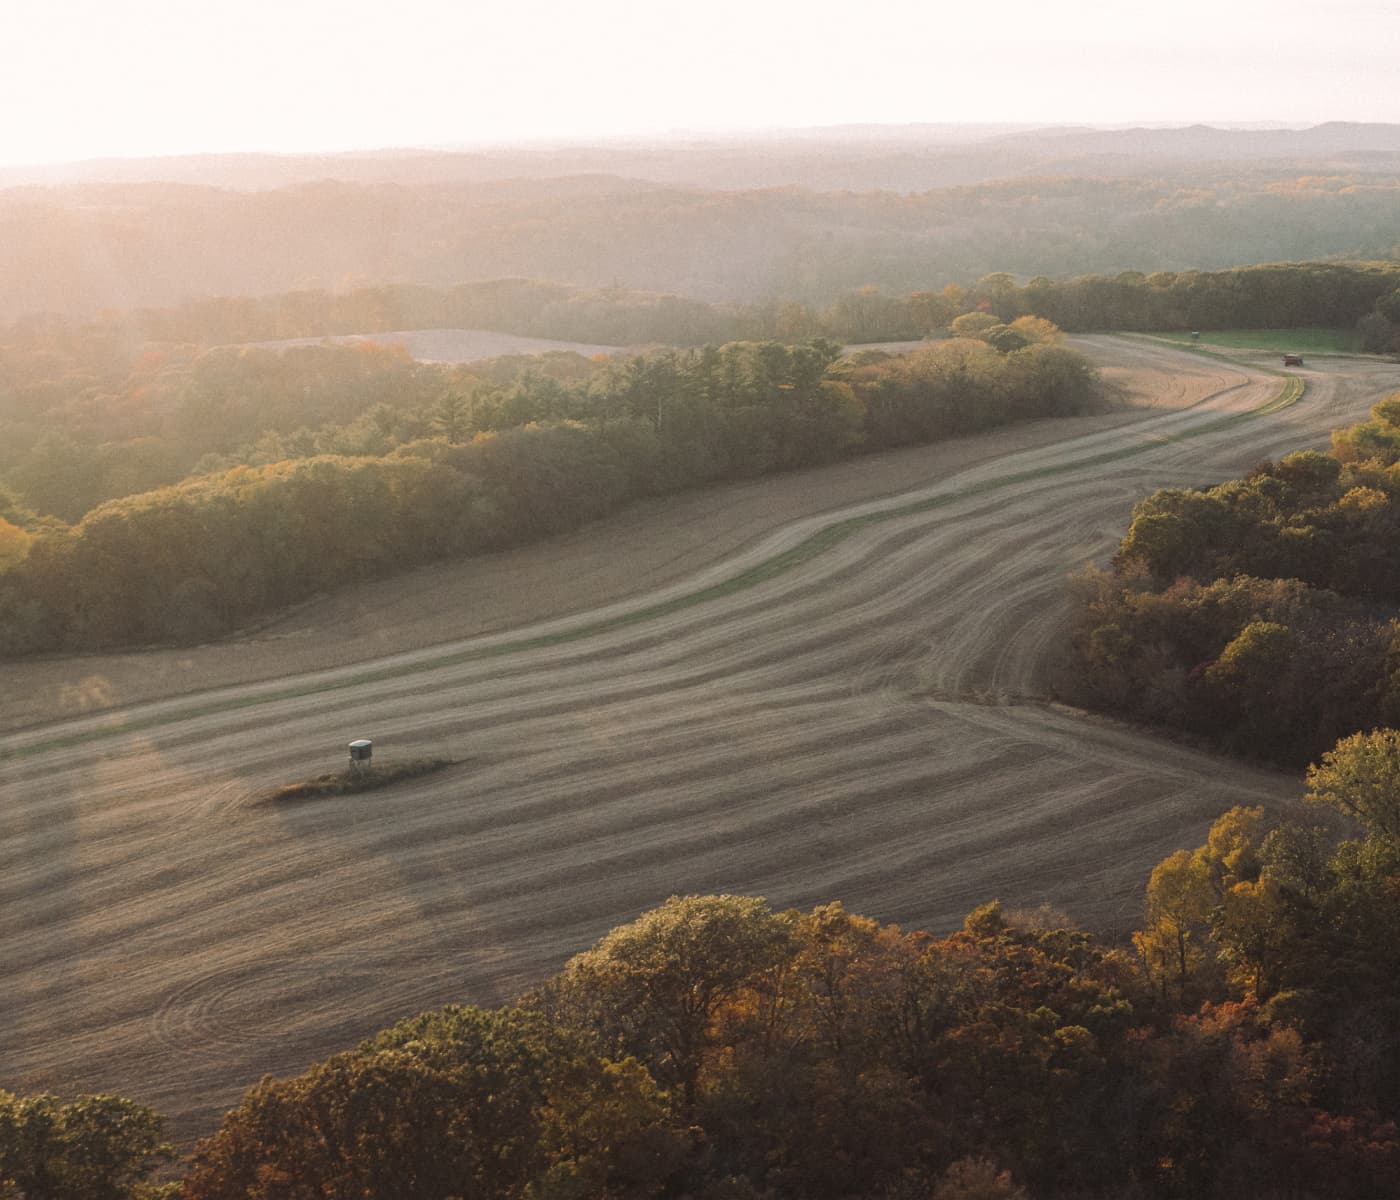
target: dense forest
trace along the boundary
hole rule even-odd
[[[1205,490],[1166,489],[1140,502],[1111,569],[1083,577],[1073,672],[1065,690],[1081,702],[1191,733],[1230,750],[1294,766],[1313,760],[1339,738],[1361,730],[1400,724],[1400,393],[1375,404],[1370,420],[1334,433],[1331,454],[1304,452],[1261,464],[1246,477]]]
[[[994,901],[969,914],[961,931],[943,938],[881,924],[828,903],[809,912],[773,911],[759,898],[678,896],[607,935],[510,1008],[451,1007],[410,1018],[292,1078],[264,1078],[195,1150],[183,1169],[183,1200],[298,1200],[327,1196],[406,1200],[628,1197],[997,1200],[1206,1200],[1246,1195],[1267,1200],[1375,1200],[1400,1174],[1400,826],[1400,734],[1390,731],[1345,739],[1309,772],[1307,802],[1271,821],[1258,809],[1232,808],[1213,825],[1203,846],[1174,853],[1151,872],[1142,927],[1128,948],[1112,948],[1047,911],[1011,914]],[[151,1110],[113,1097],[0,1096],[0,1193],[30,1200],[147,1197],[151,1170],[174,1157]]]
[[[1059,331],[1034,317],[1004,324],[988,316],[978,337],[955,337],[899,358],[876,352],[845,358],[834,342],[747,342],[591,362],[571,354],[537,365],[487,364],[479,374],[415,364],[399,353],[361,347],[307,347],[285,352],[228,348],[172,367],[157,356],[120,402],[46,413],[49,427],[10,471],[20,496],[0,500],[0,655],[202,639],[335,585],[428,561],[509,546],[577,527],[635,498],[835,460],[849,454],[976,432],[1013,420],[1085,412],[1102,402],[1095,372],[1081,356],[1056,344]],[[112,441],[79,442],[86,421]],[[162,476],[187,479],[161,488]]]

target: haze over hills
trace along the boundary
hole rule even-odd
[[[1078,175],[1001,180],[913,193],[800,188],[702,189],[595,175],[450,183],[307,182],[257,193],[169,183],[92,184],[0,190],[0,322],[38,311],[75,315],[178,304],[187,300],[396,284],[440,286],[511,277],[674,294],[710,302],[797,301],[826,305],[840,294],[871,285],[896,294],[941,288],[1003,270],[1019,277],[1220,269],[1256,262],[1389,259],[1399,256],[1400,169],[1365,173],[1313,163],[1255,175],[1222,162],[1213,174],[1162,171],[1118,178]]]
[[[1030,153],[1099,154],[1120,156],[1197,159],[1282,160],[1362,153],[1400,153],[1400,125],[1333,121],[1302,129],[1240,129],[1199,124],[1169,128],[1092,129],[1088,128],[1043,129],[1010,132],[989,140],[1004,147],[1023,147]]]
[[[100,182],[173,182],[246,190],[268,189],[325,179],[364,184],[393,182],[407,185],[601,174],[654,182],[727,189],[796,185],[820,189],[917,191],[1007,178],[1089,172],[1098,175],[1138,174],[1154,164],[1179,170],[1192,162],[1359,163],[1395,166],[1400,159],[1400,124],[1331,122],[1305,129],[1249,129],[1206,126],[1104,128],[989,125],[855,125],[736,134],[680,134],[673,138],[616,138],[593,141],[542,141],[489,147],[401,148],[333,154],[216,154],[147,158],[112,158],[61,164],[0,168],[0,188]]]
[[[1400,125],[1331,123],[1306,129],[852,126],[746,135],[519,144],[457,152],[408,150],[313,156],[227,155],[101,161],[0,172],[0,322],[38,311],[82,315],[212,298],[400,283],[434,287],[516,276],[596,289],[616,286],[717,302],[798,301],[820,304],[867,285],[898,293],[932,289],[1002,271],[1021,277],[1219,269],[1259,262],[1400,257]]]

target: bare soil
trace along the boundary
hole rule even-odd
[[[1212,818],[1232,803],[1288,804],[1299,780],[1210,755],[1054,705],[1045,675],[1066,627],[1067,574],[1112,552],[1135,500],[1153,487],[1227,479],[1262,458],[1317,444],[1400,384],[1400,368],[1344,359],[1303,370],[1308,394],[1283,411],[1227,423],[1277,394],[1277,378],[1165,348],[1105,337],[1086,341],[1133,398],[1163,400],[1168,409],[1037,428],[676,499],[544,546],[365,587],[305,608],[249,639],[193,650],[6,667],[5,801],[0,807],[0,1080],[11,1089],[119,1091],[170,1113],[180,1140],[205,1131],[263,1072],[292,1073],[404,1015],[449,1002],[503,1003],[618,924],[674,893],[735,891],[802,908],[833,899],[877,918],[943,931],[992,896],[1015,908],[1049,903],[1110,934],[1132,929],[1149,867],[1177,847],[1198,844]],[[349,739],[372,736],[377,759],[444,758],[455,765],[389,789],[297,806],[253,803],[274,787],[341,766]],[[725,581],[796,546],[842,517],[881,515],[797,566],[743,589]]]

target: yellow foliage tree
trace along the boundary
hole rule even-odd
[[[1035,316],[1028,315],[1017,318],[1010,323],[1010,327],[1026,339],[1029,343],[1036,344],[1054,345],[1063,341],[1063,335],[1059,327],[1047,319]]]
[[[0,572],[7,571],[25,559],[28,553],[33,540],[29,533],[0,517]]]
[[[1264,820],[1263,808],[1233,807],[1214,822],[1204,845],[1192,851],[1178,850],[1157,866],[1150,877],[1146,898],[1146,926],[1132,937],[1149,976],[1165,996],[1174,991],[1183,1001],[1192,995],[1218,965],[1212,943],[1213,924],[1224,911],[1239,910],[1241,935],[1252,947],[1259,939],[1244,929],[1252,923],[1245,919],[1260,871],[1259,842]]]
[[[1290,930],[1287,911],[1277,885],[1267,877],[1252,881],[1239,881],[1230,887],[1220,908],[1215,935],[1232,984],[1245,994],[1266,1002],[1276,989],[1277,974],[1289,943]]]
[[[1334,808],[1362,824],[1370,834],[1400,839],[1400,729],[1378,729],[1368,733],[1358,733],[1343,739],[1316,764],[1310,767],[1307,774],[1308,801]]]
[[[1197,973],[1211,960],[1208,953],[1209,915],[1217,900],[1204,853],[1178,850],[1153,869],[1147,889],[1145,927],[1132,936],[1150,980],[1166,995],[1174,991],[1180,997],[1184,997]]]

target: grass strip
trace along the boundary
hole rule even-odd
[[[1117,335],[1121,337],[1153,345],[1163,346],[1237,367],[1244,365],[1257,372],[1276,376],[1292,378],[1285,370],[1264,364],[1241,364],[1238,358],[1217,349],[1212,349],[1200,344],[1183,341],[1177,341],[1165,335],[1133,332]]]
[[[172,712],[126,721],[13,749],[0,749],[0,761],[23,758],[124,734],[140,732],[176,722],[236,711],[264,704],[313,696],[472,662],[569,643],[672,614],[678,611],[753,588],[817,558],[858,531],[872,525],[933,510],[1006,488],[1135,457],[1166,441],[1176,443],[1227,430],[1245,422],[1276,413],[1299,401],[1305,393],[1304,379],[1273,368],[1257,369],[1284,378],[1279,394],[1252,410],[1231,414],[1180,433],[1067,462],[1013,473],[909,504],[840,520],[819,530],[800,543],[721,582],[688,594],[574,628],[485,646],[471,647],[429,659],[368,670],[349,676],[242,697],[232,697]],[[1208,351],[1196,352],[1221,357]]]

